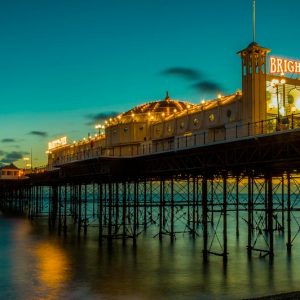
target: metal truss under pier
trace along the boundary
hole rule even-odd
[[[46,217],[50,228],[65,236],[72,228],[79,237],[88,234],[89,230],[96,230],[101,243],[105,238],[110,242],[114,239],[121,239],[125,242],[130,238],[136,246],[139,235],[148,231],[159,240],[168,237],[173,241],[180,234],[187,234],[203,243],[203,258],[205,262],[211,254],[220,256],[227,262],[229,251],[228,236],[233,234],[238,237],[242,234],[246,236],[245,247],[249,256],[255,253],[273,258],[275,252],[274,239],[277,235],[283,235],[289,253],[299,232],[300,184],[299,167],[300,159],[300,131],[281,133],[271,136],[264,136],[181,151],[131,158],[100,158],[63,165],[59,170],[33,175],[27,180],[0,182],[0,203],[2,212],[17,213],[33,218]]]

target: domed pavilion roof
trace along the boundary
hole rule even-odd
[[[178,113],[188,109],[195,105],[193,104],[185,101],[185,102],[177,100],[171,99],[169,96],[168,91],[164,100],[155,101],[147,103],[137,106],[121,115],[124,116],[128,116],[134,114],[134,115],[145,114],[151,114],[164,113],[166,116],[174,113]]]

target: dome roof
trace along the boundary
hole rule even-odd
[[[190,108],[190,107],[194,106],[194,104],[177,100],[174,100],[169,97],[168,93],[168,91],[164,100],[161,100],[147,103],[137,106],[121,115],[126,116],[134,114],[136,115],[140,114],[157,113],[165,113],[165,115],[169,115],[174,113],[176,112],[178,113],[185,110]]]

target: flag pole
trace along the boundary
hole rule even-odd
[[[253,0],[253,9],[252,20],[253,38],[253,42],[257,41],[256,40],[256,0]]]

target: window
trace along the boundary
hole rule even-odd
[[[209,118],[209,121],[212,122],[215,120],[215,115],[212,113],[211,113],[208,118]]]

